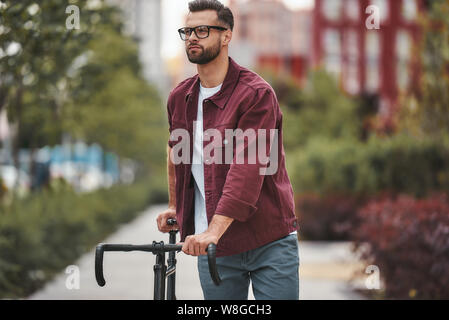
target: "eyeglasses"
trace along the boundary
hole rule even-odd
[[[203,39],[208,37],[210,32],[210,28],[215,29],[222,31],[228,30],[227,29],[227,28],[216,26],[201,25],[193,28],[188,27],[184,27],[177,30],[182,40],[185,41],[189,39],[192,34],[192,30],[194,32],[198,39]]]

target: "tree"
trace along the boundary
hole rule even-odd
[[[138,161],[148,168],[158,169],[162,168],[165,151],[167,127],[165,116],[165,111],[157,91],[144,80],[138,58],[137,44],[130,38],[123,35],[106,26],[98,30],[87,46],[88,50],[84,66],[78,69],[77,76],[79,81],[74,84],[70,92],[70,104],[66,106],[64,113],[65,125],[65,130],[74,137],[89,142],[95,142],[122,157],[130,158]]]
[[[71,17],[66,11],[67,5],[57,0],[49,0],[38,2],[27,0],[18,2],[9,0],[0,2],[0,109],[7,108],[9,120],[16,129],[13,138],[13,158],[17,168],[19,148],[35,149],[60,142],[64,133],[68,133],[76,139],[82,139],[89,143],[96,142],[109,151],[115,152],[119,156],[144,161],[146,165],[163,157],[164,113],[157,92],[147,84],[141,75],[136,42],[122,33],[122,18],[119,9],[105,5],[104,1],[90,1],[86,0],[72,1],[79,9],[80,29],[67,28],[66,21]]]
[[[449,1],[445,0],[435,0],[433,1],[428,1],[428,12],[423,18],[422,24],[424,33],[422,41],[419,47],[420,54],[420,61],[422,68],[422,73],[419,87],[414,89],[411,93],[404,98],[401,116],[402,128],[407,131],[419,136],[423,136],[427,135],[440,138],[442,134],[449,132]]]
[[[275,91],[282,109],[283,116],[284,142],[285,148],[289,150],[305,146],[311,138],[317,137],[333,139],[359,139],[362,131],[362,127],[355,100],[345,95],[338,86],[337,82],[333,77],[322,70],[314,70],[309,73],[306,86],[302,88],[293,81],[285,78],[277,78],[268,74],[264,76],[270,83]]]
[[[18,157],[19,148],[28,148],[32,149],[59,142],[62,134],[61,117],[61,112],[66,101],[67,92],[73,79],[70,75],[79,57],[85,52],[85,47],[98,25],[109,23],[119,27],[118,11],[105,6],[95,8],[89,7],[87,0],[76,1],[80,14],[81,29],[68,29],[65,21],[69,17],[66,13],[66,7],[57,0],[48,0],[41,2],[26,0],[20,2],[8,0],[0,1],[0,111],[6,107],[9,120],[15,129],[13,133],[13,157],[15,166],[19,168]],[[31,170],[33,175],[33,166]]]

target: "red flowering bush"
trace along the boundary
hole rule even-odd
[[[346,195],[333,195],[321,196],[313,194],[301,195],[296,197],[296,212],[300,227],[300,238],[308,240],[349,240],[351,236],[351,230],[357,227],[358,223],[357,210],[363,202],[361,197]]]
[[[380,270],[380,275],[385,287],[385,298],[402,299],[416,298],[421,299],[449,299],[449,200],[447,194],[433,194],[425,199],[416,199],[410,196],[387,197],[372,201],[358,211],[358,215],[361,222],[358,229],[354,233],[357,244],[368,244],[363,251],[363,257],[368,263],[377,265]]]

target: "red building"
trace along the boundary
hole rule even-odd
[[[312,10],[291,10],[280,0],[249,0],[245,1],[231,0],[229,5],[234,14],[235,24],[233,35],[233,41],[230,47],[230,53],[246,66],[261,69],[268,69],[277,74],[286,74],[294,77],[300,83],[304,80],[311,55],[311,26]]]
[[[417,83],[419,76],[419,67],[412,53],[414,47],[420,39],[420,28],[417,20],[420,12],[424,10],[424,0],[315,0],[315,6],[313,14],[313,52],[312,65],[317,66],[324,66],[327,70],[336,74],[340,78],[342,89],[351,94],[358,94],[363,93],[378,94],[380,103],[379,108],[380,115],[389,116],[394,112],[400,92],[406,90]],[[375,17],[379,13],[379,29],[372,29]]]

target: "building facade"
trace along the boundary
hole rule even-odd
[[[400,93],[416,85],[419,78],[419,65],[412,53],[420,38],[420,28],[418,22],[419,14],[424,11],[424,0],[315,0],[315,6],[313,14],[313,52],[312,65],[317,66],[322,66],[327,70],[335,74],[339,78],[342,89],[351,94],[359,94],[363,93],[379,95],[379,114],[389,116],[395,112]]]
[[[164,68],[164,62],[161,53],[162,42],[161,33],[162,23],[161,0],[108,0],[108,2],[119,7],[124,13],[125,21],[125,31],[132,36],[138,41],[139,54],[139,58],[142,64],[143,70],[143,74],[146,80],[157,88],[162,96],[167,96],[170,85],[166,70]]]
[[[235,23],[232,41],[230,47],[230,55],[235,57],[239,63],[249,68],[268,69],[277,74],[289,74],[299,81],[304,79],[311,53],[311,32],[312,10],[300,10],[294,11],[287,8],[282,0],[249,0],[245,2],[234,0],[229,2],[229,6],[234,15]]]

